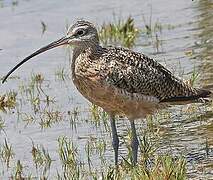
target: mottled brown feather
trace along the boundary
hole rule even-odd
[[[189,102],[192,100],[207,96],[209,91],[202,90],[202,91],[191,87],[178,78],[173,75],[169,70],[165,69],[162,65],[150,58],[142,54],[127,49],[114,47],[104,48],[99,47],[98,51],[94,52],[94,49],[89,48],[80,53],[75,60],[74,77],[74,82],[79,91],[90,101],[98,105],[111,114],[121,114],[125,115],[130,119],[134,119],[146,117],[147,114],[152,114],[157,110],[163,108],[168,105],[169,102],[173,103],[177,101],[184,101]]]
[[[190,86],[179,78],[174,76],[172,73],[159,63],[143,54],[127,49],[119,47],[108,47],[104,48],[99,45],[97,30],[90,22],[82,21],[70,28],[71,31],[79,26],[86,26],[88,34],[84,35],[87,37],[81,41],[76,41],[73,53],[72,72],[74,83],[83,96],[93,103],[101,107],[110,114],[124,114],[130,119],[144,118],[148,114],[152,114],[159,109],[175,103],[189,103],[209,96],[211,92],[206,90],[197,89]]]

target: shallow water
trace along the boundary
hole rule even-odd
[[[113,22],[114,18],[122,17],[124,19],[130,15],[135,19],[136,27],[144,29],[144,19],[148,23],[151,16],[153,26],[157,21],[162,27],[162,31],[153,32],[152,37],[142,32],[136,43],[135,50],[140,51],[154,58],[178,75],[189,79],[194,69],[200,74],[196,86],[203,86],[213,89],[213,64],[212,60],[213,54],[213,18],[212,14],[213,6],[211,0],[189,1],[181,0],[177,1],[155,0],[136,0],[131,2],[127,1],[93,1],[77,0],[45,1],[40,0],[34,1],[21,0],[14,3],[16,1],[2,0],[0,4],[0,35],[1,39],[0,48],[0,77],[4,76],[8,70],[27,55],[42,46],[62,36],[66,31],[66,26],[79,18],[83,18],[92,21],[98,26],[105,22]],[[10,90],[18,91],[18,107],[8,113],[0,111],[0,115],[5,124],[4,131],[0,131],[0,144],[2,145],[6,137],[15,152],[15,156],[11,164],[19,160],[30,170],[39,176],[33,166],[31,154],[32,142],[42,145],[47,149],[54,160],[49,171],[49,177],[56,176],[56,170],[60,170],[60,163],[57,154],[57,138],[63,135],[70,137],[78,148],[81,160],[86,161],[87,157],[84,150],[87,143],[93,138],[99,140],[106,140],[107,148],[104,154],[108,163],[112,165],[113,155],[109,132],[104,128],[104,124],[96,125],[89,110],[90,106],[89,102],[80,95],[68,78],[64,81],[60,80],[55,74],[58,69],[64,67],[67,74],[69,74],[69,54],[66,48],[58,48],[33,59],[13,74],[15,77],[0,87],[1,95]],[[196,179],[208,179],[213,178],[213,139],[212,106],[205,107],[199,103],[198,105],[176,106],[165,111],[156,118],[156,125],[159,129],[159,153],[171,153],[175,155],[183,155],[187,160],[188,177]],[[21,85],[29,85],[32,72],[36,74],[41,73],[44,77],[45,81],[41,84],[41,88],[48,96],[53,97],[56,102],[46,109],[60,111],[62,119],[48,128],[41,128],[39,113],[35,114],[35,110],[25,92],[21,91]],[[128,121],[122,119],[117,122],[120,135],[124,137],[127,133]],[[72,127],[68,113],[77,108],[79,112],[78,118],[75,123],[76,129]],[[7,178],[13,170],[12,168],[7,169],[4,164],[0,162],[0,177]],[[141,136],[148,125],[143,121],[137,121],[137,127]],[[95,152],[92,157],[92,164],[97,167],[100,162]],[[27,115],[35,116],[35,121],[28,123],[24,121]],[[126,155],[126,148],[123,142],[120,150],[123,157]],[[45,109],[47,105],[44,101],[40,103],[40,109]],[[42,22],[46,23],[46,31],[42,34]],[[45,94],[40,91],[40,99],[45,99]],[[156,49],[156,33],[160,44]]]

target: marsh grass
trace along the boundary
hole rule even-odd
[[[45,102],[47,107],[51,104],[49,103],[54,103],[54,97],[51,97],[45,93],[45,88],[48,89],[49,85],[45,80],[43,75],[39,73],[37,74],[32,73],[29,81],[23,82],[19,86],[19,91],[21,94],[22,98],[22,103],[27,103],[30,102],[31,107],[35,114],[40,111],[41,107],[41,103]],[[24,101],[25,99],[25,102]]]
[[[143,15],[142,17],[145,29],[144,27],[143,32],[145,32],[147,35],[152,36],[154,34],[158,33],[162,33],[163,27],[163,25],[158,21],[157,21],[153,23],[152,18],[152,12],[151,12],[148,22],[147,21],[145,17]]]
[[[74,145],[72,141],[68,138],[64,136],[58,138],[58,146],[60,159],[64,168],[66,169],[67,168],[72,168],[76,166],[77,164],[77,149]]]
[[[186,179],[186,161],[182,158],[177,159],[169,155],[161,155],[159,156],[155,156],[155,158],[152,165],[149,169],[145,166],[143,164],[138,166],[135,170],[131,171],[130,176],[131,178],[142,179],[148,179],[146,180],[153,179],[162,179],[174,180],[178,179],[181,180]]]
[[[58,107],[54,106],[56,102],[55,97],[48,95],[45,91],[50,89],[49,82],[45,80],[44,76],[40,73],[36,74],[32,73],[30,78],[29,81],[23,82],[22,83],[19,87],[20,94],[21,96],[20,100],[22,105],[29,105],[31,108],[32,112],[30,113],[23,113],[25,112],[20,113],[21,116],[23,121],[27,123],[25,127],[31,123],[39,122],[40,125],[42,129],[50,127],[54,124],[62,120],[63,115],[64,114],[60,112]]]
[[[68,70],[64,67],[59,67],[55,72],[56,81],[57,80],[64,81],[70,79]]]
[[[99,36],[102,43],[102,44],[107,45],[118,45],[123,46],[128,48],[132,48],[135,45],[138,38],[142,33],[145,33],[150,39],[151,37],[151,41],[150,43],[152,44],[156,54],[164,52],[163,47],[163,42],[160,36],[164,27],[163,26],[158,20],[154,24],[152,21],[152,11],[148,22],[147,24],[147,22],[144,16],[143,15],[144,28],[140,28],[140,29],[136,27],[134,20],[131,16],[126,19],[122,19],[114,20],[114,22],[110,23],[104,23],[101,27],[99,31]]]
[[[4,133],[5,131],[4,130],[5,126],[5,122],[0,115],[0,134],[2,130]]]
[[[38,73],[36,74],[32,73],[31,78],[30,85],[32,89],[37,88],[38,91],[42,91],[42,84],[44,81],[44,76],[42,74]]]
[[[103,124],[105,132],[106,131],[110,131],[110,128],[108,123],[108,119],[109,117],[105,111],[103,111],[103,109],[94,104],[91,104],[89,111],[91,116],[91,120],[92,120],[91,122],[95,124],[96,127],[100,127],[101,125],[102,124]]]
[[[77,123],[79,119],[80,113],[80,111],[78,107],[74,107],[72,111],[68,111],[67,113],[70,124],[70,126],[71,128],[76,130],[77,126]]]
[[[41,169],[42,173],[42,176],[45,176],[50,168],[51,164],[53,160],[52,160],[48,151],[49,150],[47,150],[42,146],[36,145],[36,147],[32,141],[32,152],[31,150],[33,161],[36,167],[36,169]]]
[[[129,17],[125,20],[120,20],[122,19],[117,20],[116,19],[114,23],[104,23],[101,27],[99,31],[99,35],[101,42],[105,45],[114,44],[118,44],[129,48],[134,46],[135,44],[135,42],[139,34],[139,29],[135,27],[134,19],[131,17]]]
[[[91,169],[92,161],[92,156],[99,155],[98,160],[99,158],[102,165],[106,165],[106,160],[104,156],[104,153],[105,155],[107,145],[105,139],[98,139],[90,137],[87,142],[85,146],[85,151],[87,155],[87,162],[89,166],[89,169]]]
[[[23,172],[23,166],[20,161],[21,160],[18,160],[15,168],[15,172],[14,175],[11,176],[11,179],[15,179],[19,180],[20,178],[20,180],[24,179],[23,175],[24,177]]]
[[[93,151],[92,145],[90,140],[88,140],[85,146],[85,150],[87,158],[87,161],[89,169],[91,169],[92,163],[92,158],[91,158]]]
[[[26,123],[25,126],[26,127],[30,124],[34,123],[38,123],[40,126],[42,130],[48,128],[52,127],[55,124],[60,122],[64,120],[64,113],[59,111],[58,109],[53,108],[45,108],[35,114],[33,112],[32,114],[24,113],[21,114],[22,121]]]
[[[177,180],[175,179],[181,180],[186,179],[186,160],[182,157],[174,157],[170,155],[161,155],[156,153],[158,148],[157,149],[156,144],[153,144],[148,137],[149,136],[143,136],[143,137],[140,141],[140,154],[141,154],[138,165],[134,167],[132,166],[130,157],[126,159],[123,156],[123,160],[118,167],[119,168],[116,168],[112,166],[108,166],[102,174],[96,174],[96,178],[101,177],[101,179],[141,179],[147,180],[154,179],[166,179]],[[131,149],[129,148],[128,147],[129,151],[129,156],[131,156]]]
[[[9,168],[10,166],[10,162],[13,158],[15,154],[14,153],[12,148],[12,144],[11,146],[7,141],[7,139],[5,139],[4,142],[4,144],[0,144],[1,145],[0,148],[0,159],[3,160],[4,163],[6,163],[6,167]]]
[[[151,164],[153,157],[156,152],[158,148],[157,143],[153,143],[150,137],[145,134],[142,137],[142,139],[139,139],[140,144],[139,149],[140,147],[140,153],[141,157],[140,160],[140,164],[142,164],[145,166],[143,167],[148,167],[149,164]]]
[[[63,170],[59,173],[58,171],[57,178],[60,179],[114,179],[120,180],[133,179],[155,179],[182,180],[186,179],[186,160],[182,157],[174,157],[167,154],[161,155],[157,153],[156,144],[153,144],[148,137],[144,136],[140,141],[140,150],[141,154],[138,165],[134,167],[132,165],[128,159],[123,158],[118,167],[107,165],[107,161],[105,159],[102,164],[104,166],[97,168],[92,165],[92,158],[94,151],[100,150],[99,152],[100,158],[104,152],[106,147],[105,141],[97,142],[93,139],[88,140],[85,146],[85,150],[87,157],[87,163],[80,161],[78,149],[74,145],[72,141],[68,138],[63,136],[58,139],[59,149],[59,156],[62,163],[62,168]]]
[[[148,134],[144,134],[144,135],[140,141],[139,151],[140,153],[138,165],[134,167],[132,166],[130,157],[132,153],[130,147],[128,151],[129,155],[121,160],[118,167],[113,166],[111,161],[105,158],[105,152],[107,148],[107,144],[105,139],[89,138],[86,144],[84,149],[87,160],[85,161],[80,160],[80,154],[79,150],[70,138],[64,136],[58,137],[58,155],[61,163],[61,170],[58,169],[57,174],[50,176],[59,179],[81,179],[85,180],[90,179],[115,179],[119,180],[134,179],[155,179],[182,180],[186,179],[186,160],[182,157],[175,157],[168,154],[162,154],[164,155],[158,153],[158,145],[152,141]],[[48,175],[48,171],[52,163],[54,163],[47,150],[42,146],[36,145],[32,142],[32,149],[31,151],[34,164],[34,168],[38,169],[37,175],[42,179],[47,179]],[[16,164],[14,172],[11,176],[12,179],[33,179],[32,172],[27,170],[28,166],[23,166],[19,160],[18,160]],[[5,139],[4,150],[10,153],[4,153],[4,157],[8,157],[6,161],[11,158],[11,147]],[[100,159],[101,165],[100,167],[93,166],[93,158]],[[131,137],[131,133],[128,133],[129,138],[126,138],[127,148]],[[28,176],[23,172],[28,172]]]
[[[17,161],[12,174],[11,175],[9,179],[14,180],[31,180],[35,179],[35,176],[34,178],[30,172],[29,171],[28,175],[25,174],[28,174],[24,172],[24,171],[26,167],[22,165],[21,161],[19,160],[17,160]],[[45,180],[45,178],[42,179]]]
[[[152,37],[153,41],[152,39],[153,43],[152,41],[153,47],[155,50],[155,54],[163,53],[164,52],[163,47],[163,42],[160,37],[158,33],[155,33],[155,35],[153,39]]]
[[[17,104],[16,104],[17,102],[16,101],[17,93],[14,91],[9,91],[8,93],[1,95],[0,96],[0,110],[4,112],[8,112],[7,111],[15,108]]]
[[[189,80],[187,81],[189,85],[191,85],[193,88],[195,86],[200,75],[198,71],[197,72],[194,66],[193,73],[192,71],[191,76]]]
[[[183,25],[181,24],[176,25],[170,24],[162,24],[158,19],[154,21],[153,18],[152,10],[152,6],[150,6],[150,12],[148,17],[144,17],[146,16],[142,15],[142,21],[144,25],[144,29],[143,27],[142,32],[147,34],[148,36],[152,36],[153,34],[156,35],[154,34],[159,33],[161,34],[164,29],[170,30],[174,30],[175,28],[180,27]]]
[[[44,110],[41,115],[40,118],[40,123],[39,123],[42,129],[51,127],[53,124],[58,123],[58,122],[63,120],[63,113],[59,112],[61,111],[55,110],[50,109],[48,110]]]
[[[37,96],[35,95],[38,94],[44,93],[43,88],[42,86],[45,80],[43,75],[39,73],[35,74],[36,73],[32,73],[29,81],[26,82],[28,83],[22,83],[19,87],[19,89],[22,94],[28,96],[26,97],[31,97],[31,99],[33,99]]]
[[[58,179],[81,179],[82,167],[78,158],[78,151],[76,147],[74,145],[72,141],[68,138],[64,136],[58,138],[58,151],[59,155],[62,165],[62,169],[63,169],[62,173],[58,173],[57,175]]]
[[[36,117],[32,115],[25,113],[23,113],[22,116],[22,121],[26,123],[25,127],[28,127],[26,126],[32,123],[36,122]]]

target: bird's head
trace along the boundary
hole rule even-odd
[[[24,59],[19,63],[12,69],[10,70],[4,78],[2,82],[3,83],[5,82],[10,75],[11,74],[19,67],[33,57],[46,51],[63,45],[70,45],[78,48],[82,48],[84,49],[87,47],[92,47],[98,45],[99,41],[98,37],[98,33],[94,25],[87,21],[81,20],[79,21],[78,21],[69,28],[65,36],[56,41],[53,42],[39,49]]]
[[[99,43],[98,33],[97,30],[93,24],[87,21],[81,20],[79,21],[78,21],[68,29],[66,37],[67,37],[68,41],[69,44],[74,46],[75,47],[80,47],[96,45]]]

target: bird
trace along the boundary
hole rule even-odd
[[[175,76],[171,72],[158,62],[142,53],[121,47],[109,46],[103,47],[100,42],[99,39],[98,31],[94,24],[85,20],[77,20],[68,30],[65,36],[39,49],[25,58],[13,68],[8,73],[3,79],[2,83],[4,83],[10,75],[12,73],[23,64],[33,57],[46,51],[60,46],[67,45],[73,47],[72,60],[70,68],[73,82],[79,92],[88,100],[92,103],[103,108],[104,111],[108,113],[112,132],[112,145],[114,152],[114,160],[116,167],[118,164],[118,160],[119,140],[116,125],[116,116],[123,115],[129,120],[131,129],[131,142],[130,142],[132,153],[131,162],[133,166],[137,165],[139,141],[136,130],[135,124],[135,120],[139,119],[143,119],[159,110],[175,104],[184,104],[198,102],[203,102],[203,100],[209,98],[211,94],[211,91],[200,88],[195,88],[191,86],[183,80]]]

